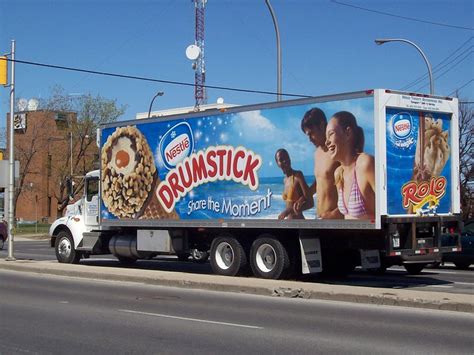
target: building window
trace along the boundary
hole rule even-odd
[[[67,118],[68,118],[67,114],[63,112],[59,112],[55,114],[55,119],[56,125],[58,130],[63,130],[67,128],[68,126],[68,122]]]

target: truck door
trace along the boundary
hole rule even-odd
[[[99,181],[98,177],[87,177],[85,181],[85,192],[86,192],[84,204],[84,212],[85,224],[91,226],[98,225],[98,220],[99,200],[98,196],[99,186]]]

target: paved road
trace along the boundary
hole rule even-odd
[[[42,275],[0,270],[1,287],[0,292],[0,353],[11,354],[36,353],[40,354],[129,353],[253,353],[390,353],[394,354],[405,353],[471,353],[474,346],[472,331],[474,327],[474,315],[460,312],[421,310],[411,308],[352,304],[324,301],[288,299],[142,285],[134,283],[98,281]]]
[[[470,270],[458,270],[451,263],[436,269],[425,269],[421,275],[413,276],[407,275],[403,267],[391,267],[386,274],[381,276],[370,274],[359,269],[347,278],[326,278],[316,277],[305,280],[307,282],[318,282],[327,284],[346,285],[395,289],[404,289],[466,294],[474,294],[474,267],[471,266]],[[151,261],[140,261],[132,267],[143,269],[184,272],[202,274],[213,274],[209,264],[197,264],[190,262],[179,262],[173,257],[161,257]],[[20,240],[15,243],[15,258],[26,260],[55,260],[54,249],[49,247],[49,240]],[[98,266],[120,266],[114,256],[95,256],[81,261],[81,263]],[[0,254],[0,258],[5,258],[8,252],[4,249]]]

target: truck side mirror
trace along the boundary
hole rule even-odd
[[[67,177],[66,180],[66,184],[67,194],[69,198],[69,200],[73,200],[74,196],[73,185],[72,177]]]

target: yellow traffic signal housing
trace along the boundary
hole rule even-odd
[[[7,85],[8,83],[8,74],[7,65],[8,61],[6,56],[0,56],[0,85]]]

